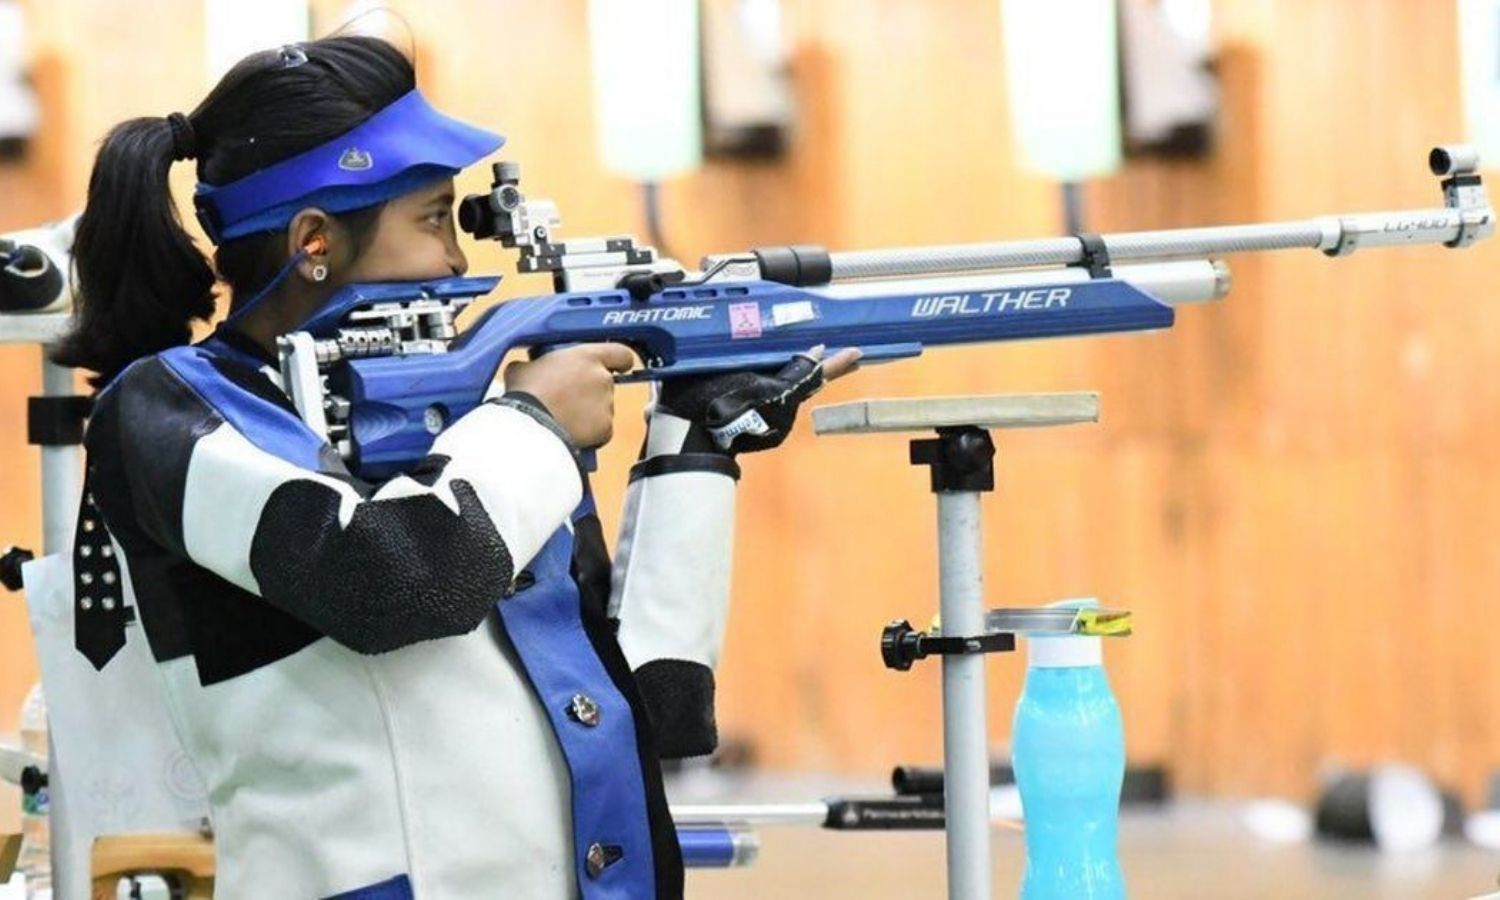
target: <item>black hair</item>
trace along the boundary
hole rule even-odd
[[[196,156],[198,180],[220,186],[315,147],[349,131],[415,87],[414,68],[400,51],[381,39],[362,36],[336,36],[251,55],[232,68],[184,122],[154,117],[135,118],[117,125],[105,139],[96,158],[74,246],[78,293],[74,327],[52,354],[58,364],[94,371],[91,384],[100,388],[134,360],[191,340],[191,321],[209,319],[215,310],[215,272],[183,227],[167,181],[172,161],[190,153]],[[240,302],[264,286],[287,259],[284,232],[268,232],[227,240],[213,257],[217,272]],[[359,239],[371,233],[378,206],[337,216]]]

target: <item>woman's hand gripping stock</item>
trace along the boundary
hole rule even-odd
[[[503,376],[506,390],[525,393],[538,400],[579,449],[590,449],[602,446],[610,440],[613,431],[615,375],[631,371],[637,357],[622,344],[596,343],[563,348],[528,361],[517,361],[506,366]]]
[[[676,379],[663,383],[658,400],[660,410],[702,426],[720,451],[731,455],[773,448],[783,442],[791,431],[799,405],[829,382],[857,369],[860,352],[849,348],[825,360],[822,346],[799,355],[775,374],[740,372]],[[615,375],[629,372],[635,363],[635,354],[622,344],[598,343],[565,348],[528,361],[511,362],[504,370],[505,389],[535,396],[579,448],[590,449],[606,445],[613,433]]]

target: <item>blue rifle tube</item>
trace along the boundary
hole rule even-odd
[[[750,865],[757,858],[760,846],[758,836],[747,824],[735,822],[700,822],[678,826],[677,832],[685,868],[726,868]]]

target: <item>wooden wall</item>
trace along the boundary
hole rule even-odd
[[[996,606],[1091,594],[1138,611],[1138,634],[1108,650],[1134,759],[1169,762],[1191,789],[1230,794],[1306,791],[1324,760],[1412,759],[1475,794],[1500,758],[1500,689],[1485,630],[1500,586],[1500,383],[1485,377],[1500,345],[1500,313],[1489,304],[1495,244],[1462,253],[1433,249],[1374,252],[1332,262],[1310,252],[1233,261],[1237,288],[1226,303],[1184,310],[1171,333],[936,353],[920,362],[870,369],[823,394],[824,403],[868,396],[1101,389],[1103,423],[1000,439],[1000,490],[986,505],[987,585]],[[793,153],[780,165],[715,165],[664,186],[666,232],[677,256],[803,239],[843,248],[1031,237],[1060,229],[1056,186],[1018,171],[1008,142],[998,6],[993,0],[794,0],[786,4],[802,113]],[[733,620],[721,681],[721,730],[752,740],[767,765],[866,772],[938,757],[937,666],[898,676],[879,666],[879,626],[897,616],[924,622],[935,608],[934,503],[899,438],[815,438],[805,431],[779,453],[745,460]],[[1198,165],[1138,164],[1087,189],[1089,226],[1101,230],[1183,226],[1432,204],[1439,195],[1422,162],[1428,145],[1460,136],[1453,4],[1392,0],[1220,0],[1225,110],[1220,154]],[[422,83],[447,110],[500,127],[532,193],[557,199],[570,235],[641,229],[636,188],[599,170],[594,149],[583,2],[401,4],[417,29]],[[204,90],[199,4],[177,0],[113,4],[93,0],[33,0],[51,108],[46,160],[0,174],[0,229],[60,213],[80,203],[93,143],[118,118],[190,108]],[[36,387],[36,350],[0,349],[0,540],[36,542],[36,461],[22,440],[24,396]],[[0,602],[0,731],[6,730],[34,669],[17,604]],[[618,441],[603,453],[599,495],[611,512],[639,437],[639,389],[624,390]],[[992,733],[1003,743],[1024,662],[994,659]],[[494,247],[473,252],[474,270],[511,271]],[[511,277],[505,296],[542,289]],[[318,2],[319,18],[331,23],[340,4]]]

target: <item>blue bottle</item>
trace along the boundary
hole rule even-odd
[[[1025,818],[1026,868],[1020,895],[1023,900],[1117,900],[1126,896],[1117,850],[1118,809],[1125,762],[1122,719],[1103,667],[1101,638],[1072,636],[1028,637],[1028,670],[1013,725],[1013,764]],[[1094,601],[1064,601],[1056,606],[1098,606]]]

